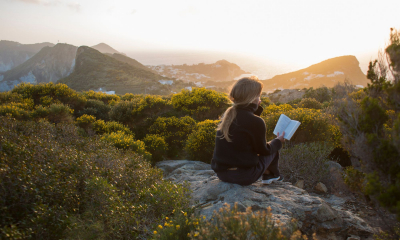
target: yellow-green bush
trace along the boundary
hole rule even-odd
[[[116,147],[120,149],[128,150],[128,149],[139,154],[140,154],[144,155],[148,160],[151,156],[151,154],[147,152],[145,146],[144,142],[139,140],[135,140],[133,136],[131,135],[125,134],[124,132],[118,131],[120,132],[114,132],[108,133],[103,135],[101,139],[111,143]]]
[[[93,99],[89,99],[86,104],[84,108],[85,109],[80,110],[77,114],[78,117],[84,115],[84,114],[96,116],[95,117],[98,119],[102,119],[106,121],[109,120],[109,112],[111,108],[112,107],[108,105],[103,102],[104,101]]]
[[[260,116],[263,117],[264,117],[270,114],[277,113],[281,113],[289,111],[293,109],[293,107],[291,105],[287,104],[282,104],[278,105],[272,104],[264,108],[262,115]]]
[[[280,152],[280,161],[279,165],[281,173],[287,181],[294,183],[299,180],[304,180],[306,190],[312,190],[317,183],[324,181],[328,172],[328,168],[326,164],[329,160],[329,155],[334,148],[333,144],[325,142],[312,142],[310,143],[303,143],[288,147],[286,146]]]
[[[273,104],[271,100],[267,97],[261,97],[261,105],[263,108],[267,108],[269,105]]]
[[[16,103],[13,102],[9,103],[0,105],[0,116],[10,116],[15,118],[19,120],[28,120],[30,117],[30,112],[29,110],[30,106],[25,103]]]
[[[219,120],[205,120],[205,121],[197,123],[195,130],[189,135],[186,144],[185,149],[188,154],[190,159],[195,160],[204,161],[202,162],[210,163],[211,161],[215,144],[216,129],[219,122]]]
[[[182,211],[176,212],[172,219],[166,217],[163,224],[158,225],[153,232],[153,239],[171,240],[180,239],[241,239],[248,240],[269,239],[273,240],[280,239],[304,239],[300,231],[296,229],[294,220],[285,227],[280,226],[272,220],[272,215],[270,207],[265,211],[252,212],[251,207],[244,212],[240,212],[236,204],[232,208],[227,204],[218,212],[214,212],[213,219],[207,221],[204,217]]]
[[[161,220],[173,210],[187,207],[189,201],[187,188],[162,179],[162,170],[154,168],[140,156],[130,151],[119,150],[97,137],[81,137],[73,124],[51,124],[46,121],[20,121],[0,116],[0,140],[2,148],[0,152],[0,189],[8,189],[2,192],[0,200],[0,239],[16,238],[29,239],[146,239],[152,235],[148,229]]]
[[[131,127],[135,126],[140,125],[141,121],[146,118],[152,116],[156,116],[165,112],[169,110],[171,105],[169,101],[162,98],[158,96],[147,95],[139,98],[134,98],[130,101],[121,101],[113,106],[109,114],[111,119],[122,123]]]
[[[80,117],[76,119],[76,124],[80,127],[86,130],[87,131],[92,128],[93,123],[96,122],[96,117],[91,115],[90,115],[85,114]]]
[[[168,155],[171,157],[176,157],[179,152],[183,149],[185,142],[188,136],[193,130],[196,124],[195,120],[188,116],[180,118],[174,117],[161,117],[157,118],[155,122],[150,126],[149,131],[152,134],[157,134],[165,138],[168,145]]]
[[[229,105],[229,100],[225,94],[212,90],[208,90],[204,88],[193,88],[193,90],[191,91],[184,89],[179,93],[173,95],[171,99],[173,107],[177,110],[182,111],[191,115],[195,118],[199,120],[212,119],[217,119],[219,115],[223,113]]]
[[[320,109],[322,108],[322,104],[320,102],[313,98],[304,98],[296,105],[300,108],[305,108],[316,109]]]
[[[341,135],[338,127],[331,124],[329,119],[329,115],[318,110],[313,109],[301,108],[289,110],[279,110],[269,114],[262,114],[266,124],[267,130],[267,139],[272,139],[276,137],[273,133],[277,122],[281,114],[284,114],[290,118],[298,121],[301,123],[299,127],[294,135],[290,141],[293,143],[311,142],[318,141],[328,141],[336,143],[334,144],[339,144],[340,136]],[[282,105],[273,108],[277,109]]]
[[[50,122],[54,123],[69,122],[69,123],[73,121],[73,117],[72,115],[74,111],[66,105],[65,105],[61,103],[59,104],[51,104],[48,109],[48,113],[47,118]]]
[[[111,122],[106,122],[103,120],[97,120],[92,124],[93,128],[94,131],[98,134],[110,133],[117,132],[122,132],[133,137],[134,137],[134,133],[132,133],[130,129],[122,124],[118,122],[110,121]]]
[[[13,103],[19,103],[24,101],[24,99],[22,95],[17,93],[14,93],[10,91],[6,92],[0,92],[0,104],[15,102]]]
[[[24,98],[28,99],[32,99],[35,105],[43,104],[46,106],[56,103],[56,104],[61,103],[67,105],[76,111],[83,109],[86,103],[86,99],[74,90],[70,89],[67,85],[59,83],[58,84],[50,83],[43,83],[35,85],[28,83],[20,83],[10,92],[20,94]]]
[[[81,94],[87,99],[99,100],[101,101],[105,104],[110,104],[113,100],[114,102],[118,102],[120,101],[120,97],[118,95],[108,94],[101,92],[96,92],[91,90],[89,91],[85,91]]]
[[[145,144],[146,150],[152,154],[152,163],[155,163],[161,161],[166,154],[168,149],[168,145],[163,137],[159,135],[155,134],[149,134],[142,140]]]

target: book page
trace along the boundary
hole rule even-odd
[[[273,132],[273,134],[277,135],[278,131],[281,136],[282,134],[282,132],[285,131],[286,127],[290,124],[291,120],[290,118],[283,114],[282,113]]]
[[[285,130],[285,134],[284,138],[288,140],[290,140],[293,135],[296,131],[300,124],[300,122],[295,120],[291,120],[291,121]]]

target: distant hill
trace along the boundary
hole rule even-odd
[[[23,44],[16,42],[4,40],[0,40],[0,73],[5,72],[14,68],[18,66],[30,58],[38,52],[44,47],[52,47],[55,45],[48,42],[33,44]]]
[[[191,65],[165,65],[151,66],[150,68],[162,75],[165,76],[182,80],[187,82],[188,81],[194,82],[203,81],[231,81],[234,79],[239,77],[244,74],[248,74],[248,72],[244,71],[238,65],[229,62],[225,60],[220,60],[215,63],[211,64],[206,64],[202,63]]]
[[[91,48],[95,49],[102,53],[107,53],[111,54],[118,53],[124,55],[126,54],[120,52],[116,50],[110,46],[104,43],[100,43],[98,44],[91,47]]]
[[[144,93],[145,89],[152,88],[156,88],[161,85],[158,81],[164,79],[163,77],[148,70],[146,70],[140,67],[135,67],[127,63],[122,62],[116,59],[87,46],[82,46],[77,49],[75,70],[67,77],[64,78],[58,81],[66,84],[71,88],[79,91],[90,90],[96,90],[100,88],[109,91],[114,91],[118,94],[133,93]]]
[[[18,66],[2,74],[0,78],[0,91],[8,91],[21,82],[28,82],[36,84],[39,83],[56,82],[61,78],[68,76],[73,71],[75,64],[75,58],[77,47],[67,44],[60,44],[60,43],[52,47],[47,46],[43,48],[36,54],[25,62]]]
[[[299,89],[313,87],[315,88],[323,86],[332,87],[339,82],[344,82],[346,78],[351,84],[366,86],[369,81],[361,70],[357,58],[349,55],[350,56],[342,56],[329,59],[313,65],[307,68],[303,69],[297,71],[275,76],[272,78],[267,80],[263,80],[264,86],[263,91],[268,92],[278,89]]]
[[[111,53],[105,53],[106,55],[114,58],[119,61],[126,63],[134,67],[138,68],[148,71],[156,72],[142,64],[136,60],[119,53],[109,54]]]

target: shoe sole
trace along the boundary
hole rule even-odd
[[[274,178],[266,180],[262,180],[262,184],[264,184],[268,185],[272,183],[273,182],[277,181],[281,181],[284,180],[279,178],[281,177],[276,177],[278,178]]]

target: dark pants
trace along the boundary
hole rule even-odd
[[[237,170],[229,170],[218,172],[216,173],[218,177],[221,181],[238,184],[243,185],[249,185],[257,181],[262,175],[266,170],[269,170],[271,175],[272,173],[275,177],[280,175],[279,168],[279,152],[266,156],[259,156],[259,161],[257,166],[250,168],[237,168]]]

